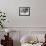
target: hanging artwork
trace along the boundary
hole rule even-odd
[[[30,16],[30,7],[19,7],[19,16]]]

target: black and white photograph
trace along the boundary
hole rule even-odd
[[[19,10],[19,16],[30,16],[30,7],[20,7]]]

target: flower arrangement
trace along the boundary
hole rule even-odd
[[[0,27],[3,28],[4,27],[4,23],[6,19],[6,16],[4,12],[0,11]]]

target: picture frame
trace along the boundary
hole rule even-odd
[[[19,7],[19,16],[30,16],[30,7]]]

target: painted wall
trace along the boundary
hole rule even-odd
[[[26,32],[26,35],[29,31],[29,34],[31,30],[32,31],[46,31],[46,0],[0,0],[0,9],[5,12],[6,12],[7,18],[7,22],[5,23],[6,25],[4,26],[9,27],[14,27],[9,29],[13,30],[11,31],[15,30],[13,31],[20,31],[20,36],[25,34]],[[22,7],[25,6],[32,8],[32,12],[31,12],[30,16],[19,16],[19,7]],[[15,27],[22,27],[20,28],[13,28]],[[18,38],[18,35],[16,33],[16,37]],[[24,34],[23,31],[26,31]],[[23,26],[24,28],[22,28]],[[30,11],[31,11],[31,10],[30,9]],[[27,28],[25,28],[25,27],[26,27]],[[17,40],[18,40],[19,39],[17,39]],[[18,43],[17,42],[17,44],[18,44]],[[46,33],[46,32],[45,32],[45,33]]]
[[[5,26],[7,27],[13,27],[13,28],[8,28],[8,29],[11,29],[13,31],[14,30],[14,31],[20,31],[20,37],[21,37],[21,35],[27,34],[29,32],[30,33],[31,31],[46,31],[46,0],[0,0],[0,10],[1,10],[3,11],[6,12],[6,15],[7,15],[7,22],[5,23],[6,24]],[[19,16],[19,7],[24,7],[26,6],[32,8],[32,12],[30,12],[31,13],[30,16]],[[15,39],[18,38],[18,36],[16,32],[16,38]],[[16,43],[17,46],[20,45],[20,43]],[[15,27],[21,27],[21,28],[15,28]],[[18,42],[17,40],[16,42]],[[31,11],[31,10],[30,10]],[[23,27],[24,27],[24,28]],[[24,32],[23,31],[24,31]],[[25,31],[26,31],[26,32]],[[46,32],[45,32],[46,33]],[[18,39],[17,39],[18,40]],[[14,42],[15,43],[15,42]],[[15,45],[14,45],[15,46]]]
[[[45,3],[46,5],[46,0],[0,0],[0,9],[5,12],[6,12],[8,22],[6,24],[7,27],[46,27],[46,7]],[[25,6],[32,8],[32,12],[29,13],[31,13],[30,16],[19,16],[19,7],[22,7]],[[30,11],[31,11],[31,10],[30,9]]]

